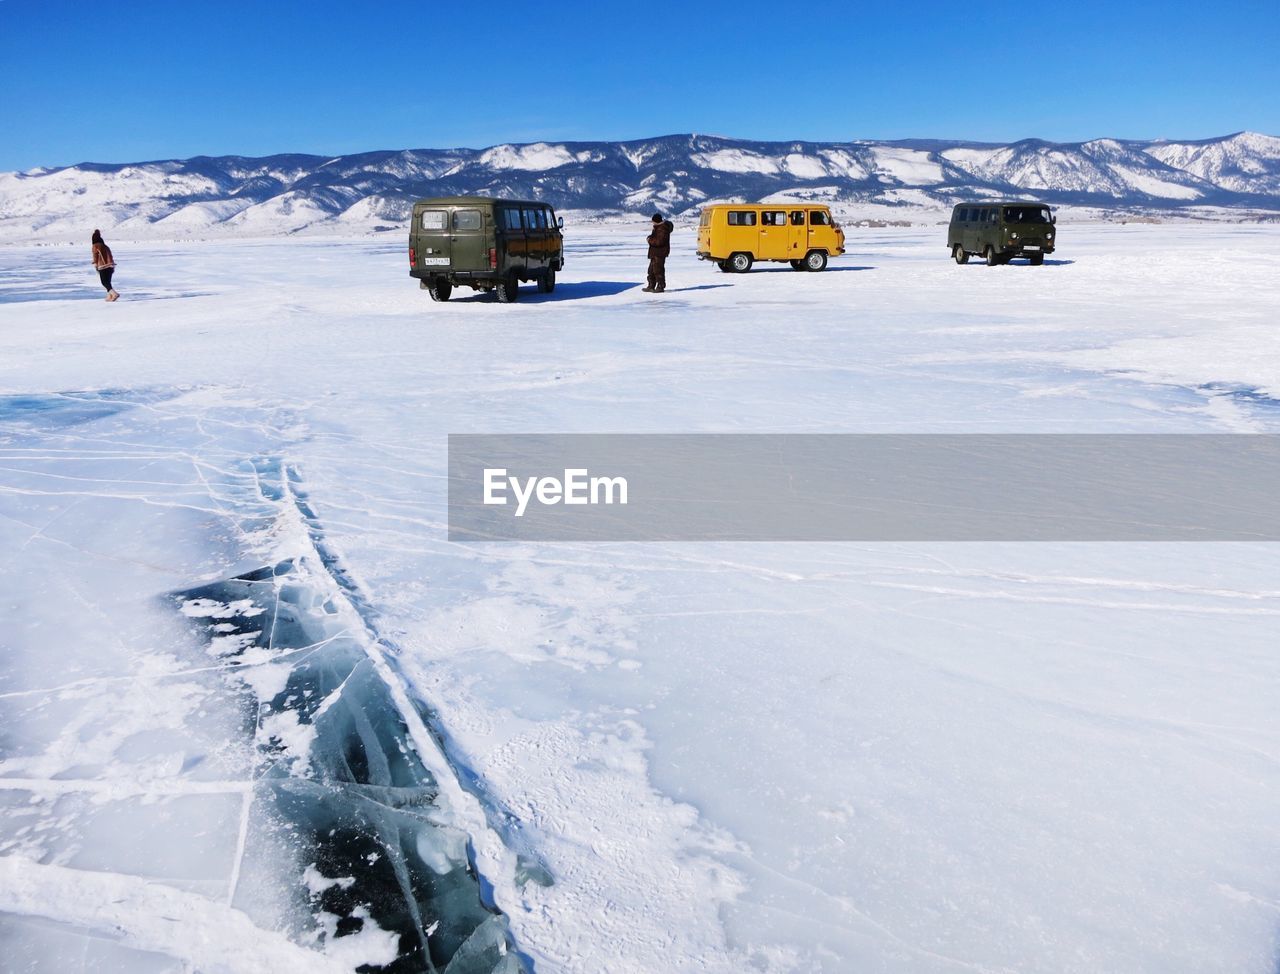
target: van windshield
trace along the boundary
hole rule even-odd
[[[1035,224],[1050,224],[1050,214],[1048,208],[1044,207],[1028,206],[1026,207],[1004,207],[1004,219],[1006,223]]]

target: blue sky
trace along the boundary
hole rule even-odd
[[[1280,135],[1280,2],[1163,2],[953,3],[637,2],[622,3],[382,2],[368,4],[266,0],[199,4],[0,0],[0,171],[87,161],[124,162],[205,154],[340,153],[382,148],[482,146],[505,141],[623,139],[691,131],[758,139],[949,138],[1001,141],[1033,136],[1069,142],[1101,136],[1201,138],[1247,129]]]

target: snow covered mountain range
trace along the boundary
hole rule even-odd
[[[657,208],[678,214],[717,199],[805,198],[832,203],[845,215],[909,216],[975,197],[1020,196],[1123,213],[1177,212],[1280,216],[1280,138],[1247,132],[1198,142],[1102,140],[1058,144],[1032,138],[1006,145],[948,141],[759,142],[700,135],[678,135],[627,142],[505,144],[483,149],[377,151],[334,157],[294,154],[254,158],[225,156],[111,165],[94,163],[0,174],[0,240],[80,240],[92,226],[135,237],[184,238],[213,234],[268,235],[307,231],[364,232],[403,225],[411,200],[427,195],[488,194],[545,199],[565,210],[639,213]]]

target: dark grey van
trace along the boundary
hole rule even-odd
[[[557,272],[564,267],[562,221],[547,203],[482,197],[449,197],[417,201],[413,206],[409,240],[410,272],[437,302],[448,300],[454,286],[465,285],[477,290],[494,292],[501,303],[516,301],[520,281],[535,281],[543,294],[554,291]]]
[[[984,257],[989,266],[1006,263],[1015,257],[1027,257],[1033,265],[1043,264],[1045,255],[1054,252],[1056,241],[1056,218],[1047,204],[1027,201],[999,201],[979,203],[963,203],[954,207],[948,230],[948,248],[957,264],[966,264],[971,254]]]

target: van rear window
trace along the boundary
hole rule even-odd
[[[421,218],[421,228],[424,230],[445,230],[447,225],[446,219],[447,215],[445,211],[439,210],[422,211]]]
[[[729,211],[727,217],[728,226],[755,226],[757,223],[757,215],[755,211]]]
[[[455,230],[478,230],[482,229],[483,223],[481,215],[478,210],[455,210],[453,224]]]
[[[711,211],[707,210],[702,210],[700,217],[699,225],[704,227],[710,225],[711,221]]]

